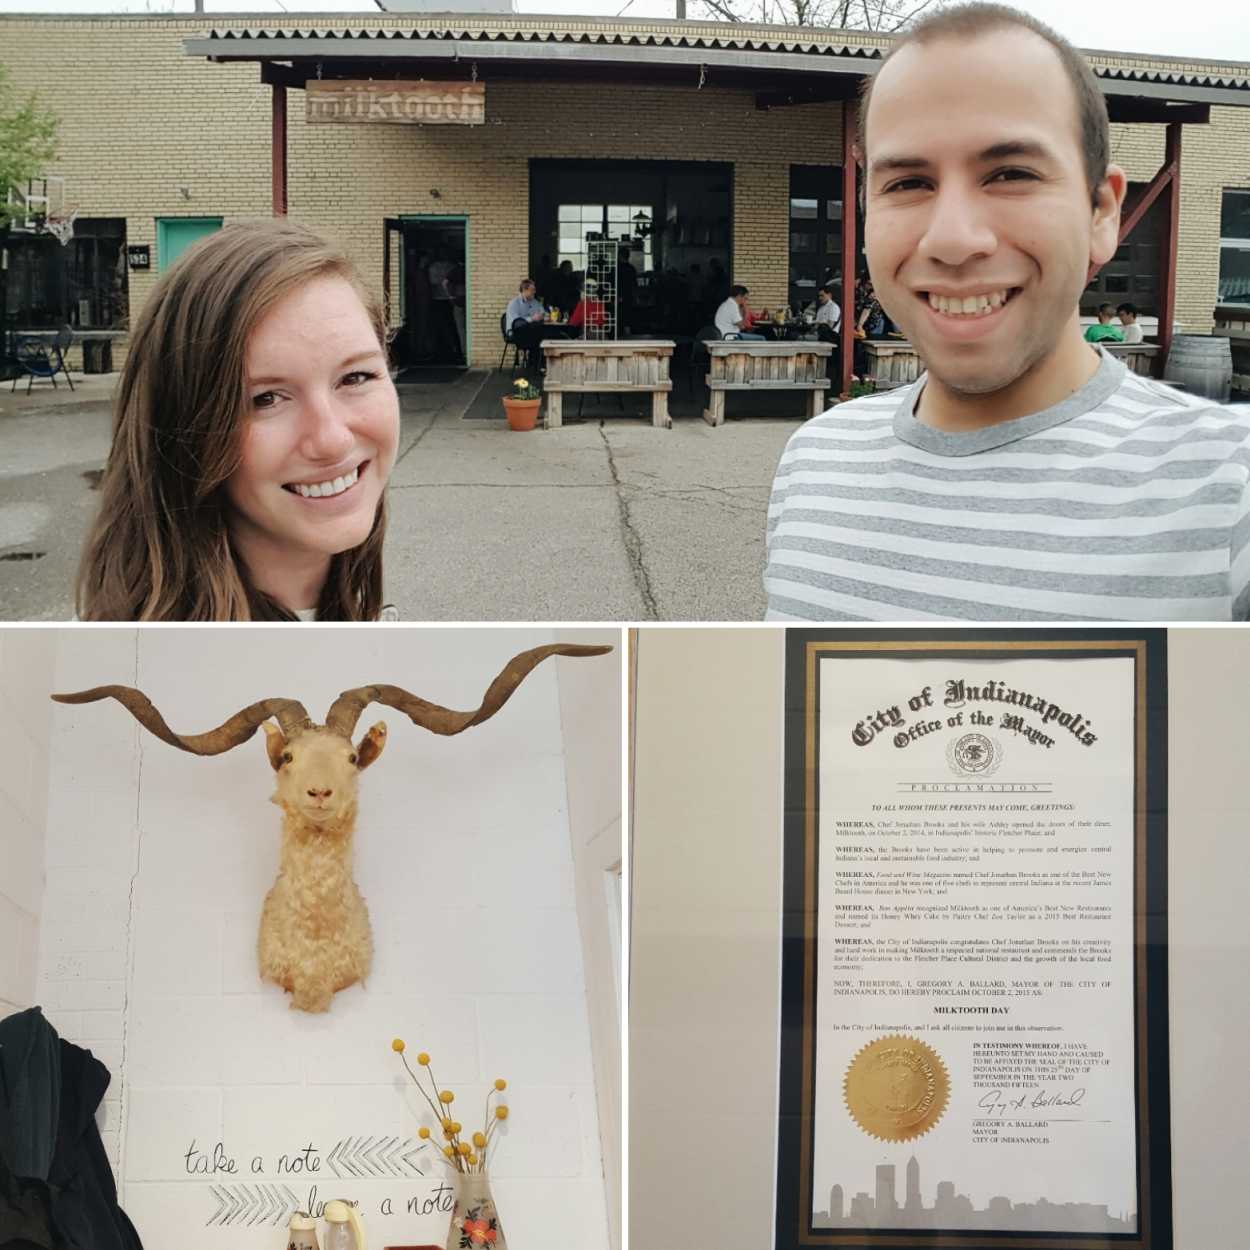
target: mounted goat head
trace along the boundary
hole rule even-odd
[[[552,655],[591,656],[612,651],[612,647],[552,644],[525,651],[512,659],[490,686],[476,711],[458,712],[428,702],[394,685],[373,685],[346,691],[335,700],[322,726],[312,722],[301,703],[287,699],[268,699],[253,703],[207,734],[176,735],[147,697],[134,687],[111,685],[51,697],[58,702],[77,705],[112,697],[124,705],[143,726],[168,744],[198,755],[218,755],[248,740],[262,724],[277,782],[272,801],[283,809],[283,838],[278,879],[265,897],[257,948],[261,976],[292,993],[292,1007],[307,1011],[327,1011],[334,993],[368,977],[372,959],[372,941],[367,909],[352,876],[352,841],[356,818],[358,774],[380,756],[386,741],[386,725],[378,722],[353,745],[352,734],[365,707],[376,702],[402,711],[416,724],[440,735],[455,735],[494,716],[537,663]]]

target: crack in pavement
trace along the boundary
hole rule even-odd
[[[602,490],[611,489],[614,484],[605,482],[581,483],[553,482],[508,483],[494,482],[430,482],[426,483],[408,483],[389,485],[389,490],[465,488],[466,487],[510,490],[521,489],[557,489]]]
[[[599,428],[600,436],[604,445],[617,499],[623,541],[633,574],[635,584],[643,600],[647,619],[659,620],[660,615],[647,571],[642,560],[641,541],[631,522],[628,504],[622,492],[622,484],[617,468],[612,446],[606,435],[606,429],[601,421]]]

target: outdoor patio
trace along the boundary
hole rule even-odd
[[[509,385],[508,375],[477,370],[450,384],[401,384],[402,433],[399,460],[392,476],[386,564],[387,593],[405,620],[753,620],[763,616],[762,566],[766,502],[775,466],[804,402],[796,394],[729,395],[727,424],[712,428],[699,417],[705,394],[679,380],[673,391],[673,429],[654,429],[646,397],[588,396],[579,421],[576,400],[566,401],[564,428],[513,434],[505,426],[499,399]],[[43,384],[28,398],[0,387],[0,439],[7,450],[0,471],[0,619],[68,620],[72,613],[71,588],[81,544],[97,502],[92,483],[108,452],[112,376],[79,381],[75,394]]]

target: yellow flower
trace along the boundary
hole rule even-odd
[[[501,1078],[494,1081],[494,1088],[498,1091],[503,1092],[507,1087],[507,1081]]]
[[[428,1066],[431,1057],[425,1052],[420,1052],[417,1057],[418,1064],[422,1066]]]
[[[506,1105],[500,1105],[495,1108],[495,1115],[497,1119],[502,1121],[507,1119],[509,1110]]]
[[[395,1038],[391,1044],[394,1052],[402,1054],[405,1049],[405,1042],[400,1038]]]
[[[444,1128],[443,1133],[444,1137],[450,1141],[456,1135],[450,1126],[449,1126]]]
[[[474,1146],[481,1148],[486,1145],[486,1139],[484,1134],[480,1132],[475,1132],[473,1135],[473,1142]]]
[[[454,1094],[449,1090],[444,1090],[439,1093],[439,1099],[443,1104],[448,1105],[454,1101]]]
[[[462,1127],[460,1122],[455,1122],[453,1121],[451,1126],[453,1133],[458,1134],[461,1132]]]
[[[448,1159],[453,1158],[455,1153],[450,1145],[443,1147],[443,1152]]]
[[[528,381],[524,378],[517,378],[513,385],[519,388],[529,386]]]
[[[430,1138],[431,1132],[429,1128],[425,1126],[421,1126],[418,1131],[419,1136],[422,1140],[426,1140]]]
[[[445,1131],[452,1132],[454,1122],[449,1117],[445,1117],[442,1121],[442,1126]]]
[[[459,1143],[458,1151],[461,1156],[467,1156],[470,1152],[470,1146],[466,1143]]]
[[[467,1156],[469,1164],[476,1164],[478,1161],[478,1157],[475,1153],[471,1153]]]

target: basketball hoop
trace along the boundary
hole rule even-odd
[[[42,225],[42,232],[52,235],[62,246],[66,246],[74,237],[74,224],[77,214],[76,209],[67,216],[47,216]]]

